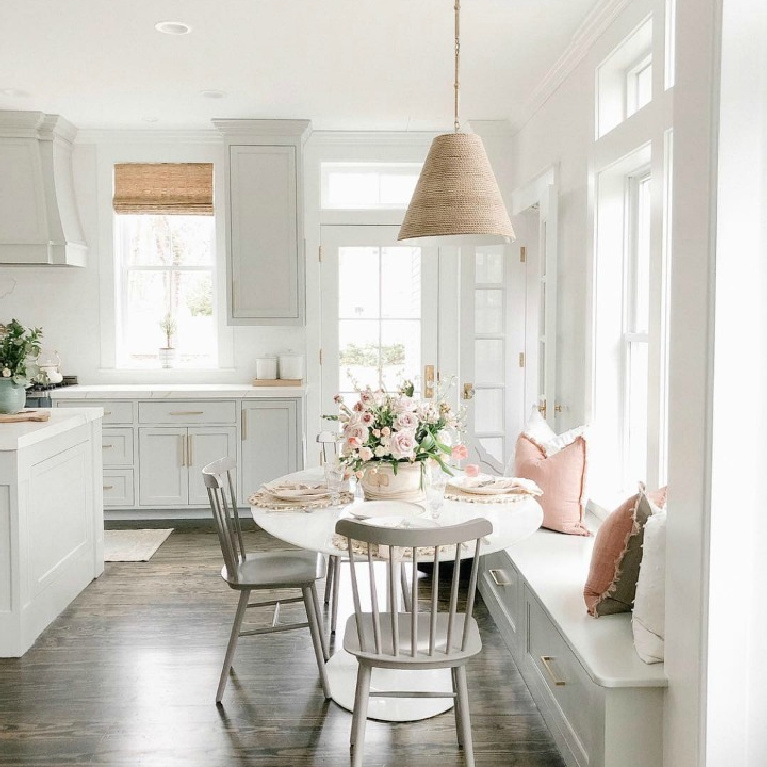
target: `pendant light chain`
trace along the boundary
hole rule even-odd
[[[460,69],[460,0],[455,0],[454,11],[455,9],[455,36],[454,45],[455,67],[454,96],[454,129],[456,133],[460,130],[459,109],[459,95],[460,83],[459,79]]]

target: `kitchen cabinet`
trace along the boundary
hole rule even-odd
[[[224,456],[236,458],[236,429],[232,427],[143,427],[139,427],[139,505],[153,507],[197,505],[208,505],[208,498],[201,476],[202,467],[208,463]]]
[[[229,324],[271,325],[300,325],[304,323],[304,246],[302,204],[302,148],[311,128],[307,120],[215,120],[215,125],[224,135],[227,147],[225,214],[226,222],[227,305]]]
[[[255,389],[250,384],[198,385],[142,384],[134,386],[79,386],[60,389],[53,393],[54,406],[60,408],[90,406],[104,409],[102,441],[104,505],[111,519],[164,518],[203,518],[209,516],[209,502],[202,478],[202,466],[224,456],[234,457],[238,463],[237,483],[240,505],[247,514],[247,497],[265,481],[304,468],[303,429],[303,391],[288,395],[282,390]]]
[[[294,399],[256,401],[243,402],[241,420],[241,481],[240,494],[243,504],[247,501],[248,496],[257,491],[261,484],[288,473],[296,472],[303,467],[303,441],[300,428],[302,422],[301,401]]]

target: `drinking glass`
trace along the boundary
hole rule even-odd
[[[340,494],[343,487],[345,472],[345,465],[335,458],[325,462],[323,467],[325,481],[331,495],[330,499],[331,505],[336,506],[340,504]]]
[[[432,519],[438,519],[443,505],[448,476],[441,468],[436,468],[429,471],[426,491],[427,507],[430,513]]]

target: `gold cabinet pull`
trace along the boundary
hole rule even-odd
[[[187,465],[192,468],[193,465],[193,435],[189,435],[187,438]]]
[[[106,449],[111,448],[114,446],[111,444],[102,444],[102,449]]]
[[[112,411],[106,410],[104,412],[105,417],[107,415],[111,415],[112,413]]]
[[[463,384],[463,400],[471,400],[474,396],[476,392],[474,388],[473,383],[468,382]]]
[[[540,658],[551,680],[555,686],[565,686],[566,682],[560,678],[556,676],[551,667],[550,662],[556,658],[552,656],[541,655]]]
[[[248,411],[244,409],[241,412],[241,441],[246,441],[248,432]]]
[[[434,394],[435,370],[434,365],[424,365],[423,388],[423,396],[426,398],[432,398]]]
[[[182,467],[187,465],[186,462],[187,447],[186,444],[186,438],[185,434],[180,436],[181,442],[181,465]]]
[[[503,587],[511,585],[511,581],[507,575],[503,570],[491,569],[488,571],[496,586]]]
[[[203,415],[205,411],[171,411],[169,414],[172,416],[184,416],[199,415]]]
[[[103,488],[104,491],[107,491],[113,489],[113,486],[108,486],[104,485]]]

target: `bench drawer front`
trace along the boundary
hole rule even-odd
[[[134,475],[133,470],[105,470],[103,477],[103,494],[105,507],[130,507],[134,506]]]
[[[505,551],[500,551],[482,558],[482,592],[491,594],[497,602],[502,612],[503,626],[499,626],[506,639],[514,643],[514,648],[518,647],[519,632],[522,626],[522,613],[520,608],[522,601],[522,579],[517,569]]]
[[[132,428],[124,428],[116,429],[108,428],[103,430],[102,435],[102,452],[103,464],[106,466],[132,466],[134,462],[134,440]]]
[[[234,425],[236,421],[236,406],[234,401],[184,401],[172,402],[139,402],[139,424],[162,425],[169,424],[178,426],[201,424],[226,424]]]
[[[103,408],[104,412],[102,423],[104,426],[113,425],[129,425],[133,423],[134,419],[134,403],[129,401],[113,401],[82,399],[75,400],[57,400],[56,402],[58,407],[82,408],[93,407],[99,407]]]
[[[534,675],[539,687],[544,689],[551,709],[570,749],[581,767],[597,764],[604,747],[603,738],[600,734],[604,726],[604,691],[592,681],[557,629],[527,586],[525,592],[528,625],[527,636],[527,662],[534,670]]]

